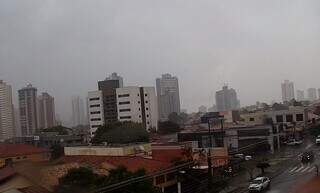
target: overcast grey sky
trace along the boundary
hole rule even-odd
[[[305,89],[309,87],[320,87],[319,75],[320,71],[320,0],[171,0],[0,0],[0,77],[13,86],[14,92],[28,83],[32,83],[40,92],[47,91],[56,98],[57,111],[66,122],[71,117],[71,95],[78,95],[85,97],[88,90],[96,90],[98,81],[115,70],[123,77],[126,85],[154,86],[156,77],[168,72],[178,76],[180,83],[182,107],[194,112],[202,104],[210,106],[213,102],[213,93],[226,83],[237,90],[242,105],[263,101],[280,100],[280,84],[285,78],[294,81],[296,89]]]

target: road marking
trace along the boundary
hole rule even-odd
[[[292,172],[298,168],[297,166],[295,167],[291,170],[288,172]]]
[[[302,173],[310,169],[310,166],[308,166],[300,172],[302,172]]]
[[[312,147],[314,145],[310,144],[305,148],[306,150]]]
[[[301,167],[294,172],[297,173],[304,169],[304,166]]]
[[[311,169],[307,172],[312,172],[315,168],[316,167],[311,167]]]

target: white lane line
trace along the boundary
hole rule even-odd
[[[295,167],[288,172],[292,172],[298,168],[297,166]]]
[[[312,172],[315,168],[316,167],[311,167],[311,170],[310,168],[308,172]]]
[[[294,172],[297,173],[304,169],[306,167],[303,166],[301,167]]]
[[[305,148],[306,150],[312,147],[314,145],[310,144]]]
[[[310,169],[310,166],[307,166],[306,168],[301,171],[301,173],[302,173]]]

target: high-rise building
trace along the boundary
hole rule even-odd
[[[198,112],[202,113],[206,113],[207,111],[207,107],[203,105],[198,108]]]
[[[294,83],[288,80],[286,80],[281,84],[282,92],[282,98],[283,102],[288,102],[292,100],[293,99],[295,99],[294,90]]]
[[[98,87],[99,89],[102,93],[103,100],[104,120],[105,124],[117,121],[118,116],[117,113],[116,89],[121,87],[123,84],[123,80],[121,77],[117,76],[119,78],[114,78],[116,77],[114,74],[113,78],[115,79],[111,79],[112,75],[109,77],[108,77],[103,81],[99,81],[98,83]]]
[[[320,87],[318,90],[318,98],[320,101]]]
[[[91,91],[89,92],[88,93],[88,99],[87,97],[88,103],[88,113],[90,129],[90,134],[92,138],[98,128],[98,127],[104,125],[104,117],[103,102],[102,91]]]
[[[228,86],[223,86],[222,90],[216,92],[216,101],[217,111],[221,112],[222,111],[226,111],[238,109],[240,108],[240,102],[237,97],[237,94],[235,90],[231,88],[229,90]]]
[[[104,80],[118,80],[119,82],[119,88],[122,88],[124,86],[123,82],[123,78],[120,76],[115,72],[113,73]]]
[[[48,128],[56,126],[55,113],[55,109],[54,98],[47,93],[45,92],[41,94],[43,95],[38,96],[38,105],[37,103],[38,111],[38,127],[41,129]]]
[[[7,139],[11,138],[15,136],[14,117],[14,110],[12,100],[12,90],[11,86],[5,83],[4,81],[0,80],[0,141],[3,141]]]
[[[147,130],[149,131],[153,129],[158,131],[158,118],[157,99],[154,87],[125,87],[116,89],[117,101],[118,121],[130,121],[140,123],[142,123]]]
[[[171,113],[180,113],[180,104],[179,87],[178,78],[173,76],[169,74],[163,74],[161,78],[157,78],[156,80],[156,84],[158,101],[159,113],[159,117],[161,121],[166,121]]]
[[[84,125],[86,121],[85,120],[84,103],[83,98],[82,100],[79,96],[76,96],[72,97],[72,125],[75,127],[80,125]]]
[[[28,84],[27,87],[22,88],[18,91],[19,97],[20,118],[20,120],[21,132],[22,136],[27,136],[34,135],[38,130],[37,109],[37,89],[30,84]]]
[[[297,90],[297,101],[304,101],[305,99],[304,91],[302,90]]]
[[[308,91],[308,99],[309,101],[313,101],[317,100],[317,92],[316,88],[309,88]]]

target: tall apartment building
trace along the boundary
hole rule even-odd
[[[98,82],[98,87],[101,92],[102,92],[103,100],[104,117],[104,121],[106,124],[108,123],[117,121],[118,116],[117,113],[116,89],[121,87],[121,80],[115,80],[108,78],[106,79],[106,80]]]
[[[168,120],[169,115],[174,112],[179,113],[180,113],[180,104],[179,87],[178,78],[173,76],[169,74],[163,74],[161,78],[157,78],[156,81],[156,85],[158,101],[159,113],[159,117],[161,121],[165,121]]]
[[[288,102],[292,100],[293,99],[295,99],[294,90],[294,83],[288,80],[286,80],[281,84],[282,92],[282,98],[283,102]]]
[[[11,138],[15,136],[14,117],[14,110],[12,100],[12,90],[11,86],[5,83],[4,81],[0,80],[0,141],[3,141],[7,139]]]
[[[154,87],[125,87],[116,89],[117,102],[118,120],[121,121],[130,121],[140,123],[142,123],[148,131],[153,130],[151,129],[158,130],[158,118],[157,99]]]
[[[84,101],[78,96],[73,96],[72,99],[72,124],[75,128],[75,126],[84,125],[86,123],[85,118],[84,105]]]
[[[320,89],[318,89],[318,99],[320,99]]]
[[[56,126],[55,113],[55,107],[54,98],[47,93],[45,92],[41,94],[43,95],[38,96],[38,105],[37,103],[38,111],[38,125],[39,129],[49,128],[52,127]]]
[[[118,80],[119,82],[119,88],[122,88],[124,86],[123,82],[123,78],[120,76],[115,72],[113,73],[104,80]]]
[[[27,87],[22,88],[18,91],[19,99],[20,118],[20,122],[21,132],[22,136],[27,136],[34,135],[38,130],[37,109],[37,89],[30,84],[28,84]]]
[[[88,102],[88,111],[90,130],[90,134],[92,138],[98,128],[98,127],[104,125],[104,119],[103,100],[102,91],[91,91],[89,92],[88,93],[88,98],[87,96]]]
[[[309,101],[313,101],[317,100],[317,92],[316,88],[309,88],[308,91],[308,99]]]
[[[302,90],[297,90],[297,101],[304,101],[305,99],[304,91]]]
[[[231,88],[229,90],[228,86],[223,86],[222,90],[216,92],[216,103],[217,111],[221,112],[222,111],[226,111],[238,109],[240,108],[240,102],[237,97],[237,94],[235,90]]]

